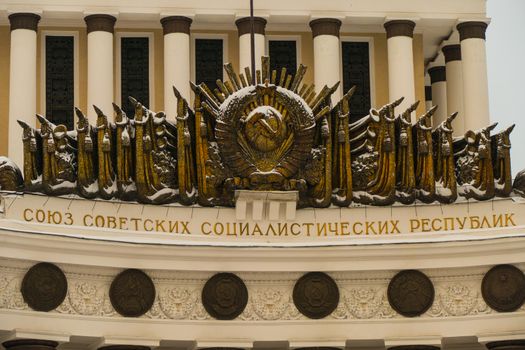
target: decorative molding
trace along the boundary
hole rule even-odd
[[[14,13],[8,16],[10,24],[10,30],[12,31],[18,29],[25,29],[32,30],[36,32],[38,29],[38,23],[41,18],[39,15],[32,13]]]
[[[484,22],[478,21],[467,22],[459,23],[457,26],[460,36],[460,41],[473,38],[481,39],[486,40],[486,31],[488,24]]]
[[[410,20],[392,20],[385,23],[384,26],[387,36],[387,40],[393,37],[402,36],[413,38],[414,29],[416,24]]]
[[[340,30],[342,23],[339,19],[331,18],[320,18],[318,19],[312,20],[309,24],[311,28],[312,32],[314,38],[320,35],[330,35],[334,36],[339,37],[340,33]]]
[[[163,34],[166,35],[172,33],[181,33],[190,34],[190,28],[192,23],[192,19],[187,17],[181,16],[168,16],[170,17],[165,17],[160,20],[163,30]]]
[[[84,18],[87,26],[87,34],[96,31],[103,31],[108,32],[114,34],[114,28],[116,20],[116,17],[106,14],[92,14],[94,15],[89,15]]]

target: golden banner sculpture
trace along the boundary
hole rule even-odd
[[[99,108],[93,106],[98,116],[96,126],[91,125],[80,110],[76,109],[78,120],[76,131],[68,131],[64,125],[55,125],[43,116],[38,116],[41,128],[35,129],[23,122],[19,122],[23,129],[24,163],[23,176],[16,166],[5,158],[0,158],[0,189],[5,190],[40,192],[50,195],[77,194],[85,198],[117,199],[155,204],[178,202],[184,205],[219,206],[234,206],[236,190],[269,191],[297,191],[299,195],[298,207],[349,206],[352,202],[375,205],[409,204],[415,201],[452,203],[460,196],[481,200],[509,196],[513,190],[510,160],[510,135],[514,126],[491,136],[495,124],[478,131],[468,131],[463,138],[452,138],[454,114],[439,125],[432,127],[432,116],[438,106],[433,107],[412,124],[411,117],[418,105],[418,101],[402,112],[395,112],[403,98],[377,109],[371,109],[369,115],[352,119],[350,115],[350,102],[355,88],[350,89],[335,106],[331,106],[331,97],[340,85],[325,86],[316,94],[314,85],[302,84],[307,68],[301,64],[297,72],[271,71],[269,59],[263,56],[261,71],[236,73],[231,64],[224,65],[229,81],[217,80],[217,88],[212,91],[206,84],[191,84],[195,97],[193,110],[174,86],[178,105],[176,116],[166,116],[163,112],[155,113],[130,97],[136,111],[131,119],[115,103],[113,122]],[[251,86],[252,74],[256,75],[256,84]]]

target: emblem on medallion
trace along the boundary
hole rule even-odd
[[[307,317],[313,319],[320,319],[328,316],[337,308],[340,296],[337,284],[329,275],[321,272],[311,272],[302,276],[295,284],[293,292],[293,300],[295,305],[300,312]]]
[[[424,314],[433,304],[435,293],[433,285],[430,279],[422,272],[415,270],[404,270],[395,275],[390,282],[388,288],[388,300],[392,308],[401,315],[408,317],[415,317]]]
[[[243,281],[237,275],[230,273],[219,273],[210,278],[206,283],[202,291],[202,303],[207,312],[213,317],[219,320],[232,320],[239,316],[244,310],[248,301],[248,291]]]
[[[150,277],[141,270],[133,269],[127,269],[117,275],[113,281],[110,288],[109,295],[111,303],[116,311],[123,316],[128,317],[137,317],[141,316],[151,309],[155,298],[155,287]]]
[[[525,302],[525,274],[519,269],[512,265],[497,265],[489,270],[484,277],[482,283],[482,296],[486,303],[493,309],[500,312],[510,312],[518,310]]]
[[[67,280],[61,269],[55,265],[50,263],[39,263],[30,268],[24,277],[21,288],[21,292],[25,302],[35,311],[50,311],[56,309],[65,299],[67,292]]]

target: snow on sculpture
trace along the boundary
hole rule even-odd
[[[409,204],[415,201],[452,203],[460,196],[481,200],[509,196],[512,191],[510,156],[510,136],[513,126],[495,135],[490,135],[496,124],[478,131],[468,131],[464,137],[452,138],[454,114],[433,129],[431,120],[437,106],[433,107],[412,124],[410,116],[418,107],[418,101],[400,113],[395,111],[404,98],[377,109],[371,109],[369,115],[355,120],[350,119],[350,101],[356,87],[349,90],[335,106],[331,106],[331,97],[340,85],[325,86],[316,94],[314,85],[302,83],[307,68],[301,64],[296,72],[270,70],[269,58],[262,57],[262,70],[237,74],[231,64],[225,64],[228,81],[217,80],[217,88],[213,91],[205,84],[191,84],[195,97],[193,110],[174,86],[174,94],[178,101],[177,115],[173,117],[151,111],[130,96],[135,112],[131,119],[114,103],[114,121],[110,122],[104,112],[93,105],[98,117],[96,126],[91,126],[80,110],[76,109],[78,120],[76,131],[67,131],[64,125],[55,125],[43,116],[37,116],[42,126],[37,130],[20,121],[23,130],[24,158],[23,179],[17,167],[5,158],[0,165],[0,190],[19,190],[56,195],[77,194],[85,198],[117,199],[154,204],[178,202],[184,205],[234,206],[236,190],[267,191],[295,191],[299,194],[298,207],[350,206],[351,202],[374,205]],[[515,186],[522,187],[522,181],[516,181]],[[253,73],[257,83],[251,84]]]

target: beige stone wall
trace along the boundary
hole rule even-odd
[[[9,72],[10,50],[10,30],[9,26],[0,26],[0,156],[6,156],[8,149],[8,126],[9,112],[8,108],[9,102]]]

